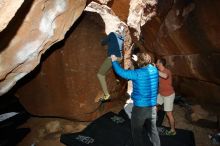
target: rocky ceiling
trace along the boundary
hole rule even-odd
[[[23,0],[17,0],[15,4],[14,1],[2,0],[0,2],[0,11],[1,15],[0,22],[0,32],[6,27],[9,22],[14,16],[17,11],[23,3],[25,1]]]
[[[108,82],[108,86],[115,100],[111,103],[106,104],[104,110],[100,110],[99,105],[96,101],[102,93],[97,81],[96,74],[101,64],[105,57],[105,51],[104,47],[100,45],[100,39],[110,32],[119,29],[120,24],[124,26],[126,31],[126,40],[124,46],[125,59],[124,60],[124,67],[128,69],[129,63],[130,47],[134,43],[141,48],[151,53],[156,57],[162,56],[166,58],[174,76],[174,85],[177,92],[191,98],[195,98],[199,101],[216,105],[220,105],[220,55],[219,57],[220,49],[220,13],[219,8],[220,4],[219,0],[184,0],[91,0],[31,0],[19,1],[15,3],[4,0],[0,2],[0,10],[4,17],[0,17],[0,35],[1,39],[0,48],[0,95],[7,93],[17,82],[16,94],[30,113],[37,115],[66,117],[69,118],[83,120],[90,120],[100,115],[101,113],[110,109],[118,103],[117,100],[125,91],[125,82],[116,83],[114,73],[110,72],[107,77]],[[63,39],[62,43],[54,44]],[[17,83],[22,77],[23,79]]]

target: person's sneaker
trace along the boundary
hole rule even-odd
[[[168,130],[166,128],[162,127],[157,127],[157,128],[159,135],[166,135],[166,134]]]
[[[110,95],[105,95],[101,98],[100,99],[99,101],[102,102],[102,103],[111,101],[111,99]]]
[[[172,131],[170,130],[168,131],[167,132],[166,130],[165,135],[169,136],[173,136],[176,135],[176,131]]]

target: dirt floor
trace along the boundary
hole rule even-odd
[[[32,117],[21,127],[27,127],[31,128],[31,132],[17,145],[20,146],[63,146],[65,145],[59,142],[61,133],[78,132],[85,128],[89,123],[87,122],[75,122],[67,120],[62,119],[46,118],[40,118]],[[196,146],[212,146],[209,137],[208,139],[208,134],[213,133],[214,129],[206,128],[192,124],[185,118],[185,113],[186,113],[184,108],[177,105],[175,105],[174,110],[174,114],[176,121],[176,128],[191,130],[194,132]],[[167,126],[167,121],[166,117],[162,125]],[[120,111],[119,107],[115,107],[117,108],[113,111],[116,112]]]
[[[186,119],[186,113],[184,108],[177,105],[175,105],[174,110],[174,116],[175,120],[176,128],[184,129],[193,131],[195,139],[196,146],[212,146],[211,142],[208,136],[209,134],[213,133],[214,129],[206,128],[199,126],[195,124],[193,124]],[[168,126],[168,122],[167,118],[165,118],[163,124],[164,126]]]

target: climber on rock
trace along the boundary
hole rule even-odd
[[[117,31],[115,32],[110,32],[106,37],[101,40],[101,44],[103,45],[107,45],[107,58],[105,59],[98,72],[97,75],[98,78],[102,89],[104,94],[103,97],[102,97],[98,100],[102,102],[110,101],[111,98],[109,93],[108,90],[105,75],[106,77],[106,74],[112,66],[111,59],[110,55],[114,55],[118,57],[118,61],[121,62],[122,60],[122,49],[124,41],[124,26],[121,25]]]

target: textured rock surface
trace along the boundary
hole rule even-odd
[[[17,11],[20,7],[24,1],[25,0],[16,0],[16,2],[13,0],[1,0],[0,3],[0,15],[1,13],[0,22],[0,32],[7,26],[10,21],[14,16]]]
[[[100,108],[100,104],[96,102],[102,95],[102,91],[97,78],[97,72],[106,57],[106,50],[104,46],[101,46],[100,40],[105,36],[104,29],[104,24],[100,16],[95,13],[86,13],[80,19],[70,31],[65,41],[51,48],[52,54],[47,54],[41,66],[31,76],[32,79],[36,74],[35,78],[20,88],[17,94],[19,98],[29,112],[33,114],[47,116],[56,116],[85,121],[93,119],[117,105],[121,103],[115,98],[120,96],[124,90],[123,89],[123,83],[117,84],[115,77],[112,71],[106,76],[108,87],[113,98],[112,102],[104,104]]]
[[[85,11],[91,12],[95,12],[99,14],[102,18],[104,22],[105,26],[105,30],[106,34],[109,34],[111,32],[117,32],[115,31],[120,30],[120,26],[123,26],[123,28],[127,27],[125,23],[119,19],[119,17],[115,15],[115,14],[108,6],[99,4],[95,2],[91,2],[85,9]]]
[[[206,107],[213,109],[214,112],[220,114],[219,109],[220,102],[219,97],[219,93],[220,89],[219,85],[214,84],[214,83],[202,81],[199,81],[192,78],[188,78],[180,77],[178,79],[178,85],[176,86],[176,90],[177,89],[183,93],[183,95],[188,97],[192,100]]]
[[[106,4],[110,1],[112,0],[97,0],[102,4]]]
[[[169,66],[173,71],[173,74],[179,76],[183,77],[192,78],[202,81],[211,82],[217,85],[220,84],[220,78],[219,73],[220,75],[220,70],[216,67],[220,65],[219,56],[220,58],[220,56],[212,54],[213,55],[205,54],[193,54],[189,55],[174,55],[167,57],[166,58],[168,62]]]
[[[131,0],[130,2],[130,6],[129,13],[127,21],[128,26],[135,29],[136,31],[136,33],[134,35],[138,38],[139,38],[141,31],[141,27],[149,21],[156,15],[156,9],[157,1],[155,0]],[[144,11],[145,9],[146,11],[146,12]]]
[[[219,32],[220,22],[218,18],[219,14],[218,7],[220,6],[220,2],[216,0],[211,3],[207,0],[196,1],[188,1],[178,0],[174,1],[170,0],[165,2],[160,1],[158,4],[158,15],[154,18],[142,28],[142,32],[144,40],[144,45],[147,50],[151,50],[157,56],[164,56],[167,60],[169,66],[173,73],[179,79],[176,84],[176,90],[181,93],[190,97],[195,98],[199,101],[206,102],[214,104],[220,101],[219,83],[220,79],[220,69],[216,66],[220,65],[219,51],[220,47],[219,42],[220,37]],[[214,100],[209,100],[211,98]]]
[[[45,0],[36,0],[34,1],[26,1],[24,4],[23,11],[18,14],[14,19],[15,20],[11,25],[7,27],[7,30],[0,34],[2,39],[1,38],[0,52],[1,50],[0,59],[0,95],[8,91],[17,81],[28,73],[36,67],[40,60],[41,54],[45,52],[49,47],[63,38],[65,33],[70,27],[73,23],[81,14],[85,6],[86,1],[84,0],[77,1],[55,0],[51,1]]]

